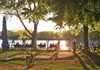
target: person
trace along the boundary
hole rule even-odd
[[[16,45],[19,45],[19,42],[17,42]]]
[[[60,40],[58,40],[58,42],[55,47],[56,50],[59,50],[60,48]]]
[[[73,43],[73,53],[75,53],[76,49],[76,40],[74,38]]]
[[[26,39],[22,39],[22,49],[24,49],[26,47],[25,44]]]
[[[18,41],[15,46],[14,44],[15,49],[16,48],[19,48],[19,44],[20,45]]]

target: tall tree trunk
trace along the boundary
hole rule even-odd
[[[88,26],[84,25],[84,51],[87,52],[88,50]]]
[[[32,35],[32,45],[34,49],[36,49],[36,45],[37,37],[37,28],[38,24],[34,24],[34,31]]]

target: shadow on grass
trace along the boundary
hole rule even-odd
[[[11,49],[6,52],[13,52],[12,53],[15,51],[17,52],[21,51],[23,52],[19,53],[9,56],[10,57],[20,54],[24,52],[23,50],[12,50]],[[5,52],[7,51],[0,50],[0,54],[6,53]]]
[[[14,58],[12,59],[4,60],[0,60],[0,62],[4,62],[15,61],[24,61],[26,59],[24,58]]]
[[[96,54],[94,54],[90,52],[85,54],[88,55],[85,57],[89,60],[85,61],[89,63],[90,61],[91,67],[96,68],[95,66],[96,64],[99,68],[100,66],[100,56]]]
[[[59,53],[57,51],[50,59],[54,60],[58,58],[57,54]]]
[[[89,67],[88,69],[81,57],[76,53],[75,52],[75,56],[79,59],[79,61],[83,67],[84,69],[85,70],[89,70]]]
[[[34,53],[34,57],[35,57],[44,51],[41,51],[39,52],[35,54]]]
[[[26,68],[22,70],[27,70],[31,68],[26,67],[28,68]]]
[[[14,54],[8,57],[10,58],[17,55],[24,53],[25,52],[19,52],[21,53]]]

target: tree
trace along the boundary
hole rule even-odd
[[[8,30],[8,38],[11,39],[18,39],[20,35],[16,32],[15,32]]]
[[[75,26],[79,25],[79,22],[82,26],[83,24],[84,32],[84,47],[85,51],[88,51],[88,26],[92,26],[93,28],[94,24],[92,24],[92,22],[97,21],[99,18],[98,14],[99,16],[99,9],[98,11],[96,10],[100,8],[100,6],[99,8],[100,2],[97,0],[52,0],[52,2],[51,9],[53,13],[54,11],[54,16],[52,20],[58,24],[56,25],[59,25],[61,29],[62,26],[62,28],[66,25],[71,26]]]
[[[93,41],[100,40],[100,32],[98,31],[93,31],[89,33],[89,37],[91,41]]]
[[[26,41],[26,39],[30,39],[31,35],[29,34],[28,33],[26,30],[18,30],[15,32],[19,34],[18,40],[19,39],[23,39],[21,40],[25,39]],[[32,32],[31,28],[29,31]]]
[[[46,5],[47,2],[43,0],[33,0],[35,1],[31,0],[4,0],[6,1],[1,1],[1,4],[2,8],[6,8],[7,9],[5,10],[10,9],[12,10],[8,12],[7,13],[11,15],[16,15],[19,19],[26,30],[31,36],[30,39],[32,40],[32,44],[35,49],[36,47],[37,33],[37,27],[40,20],[45,20],[45,17],[43,16],[47,15],[48,11],[48,7]],[[27,28],[25,25],[25,24],[22,19],[22,14],[25,18],[23,19],[27,19],[30,21],[28,22],[33,22],[34,26],[34,31],[31,33]],[[27,36],[29,37],[28,34]]]
[[[52,31],[43,31],[38,33],[38,38],[41,39],[54,39],[55,35],[56,34]]]
[[[55,32],[54,35],[54,39],[60,39],[61,37],[61,36],[59,32]]]

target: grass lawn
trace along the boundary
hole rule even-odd
[[[12,59],[8,60],[0,60],[0,70],[100,70],[100,55],[99,53],[95,54],[90,52],[86,54],[84,53],[80,53],[80,54],[78,53],[74,54],[71,52],[58,52],[56,56],[55,56],[56,52],[55,51],[45,50],[36,50],[32,51],[33,55],[35,55],[35,65],[29,69],[28,69],[26,65],[25,56],[27,55],[26,51],[28,50],[9,50],[8,53],[8,57]],[[6,58],[5,57],[5,52],[1,50],[0,51],[0,59]],[[51,60],[54,58],[53,57],[56,57],[53,59],[55,60]]]

